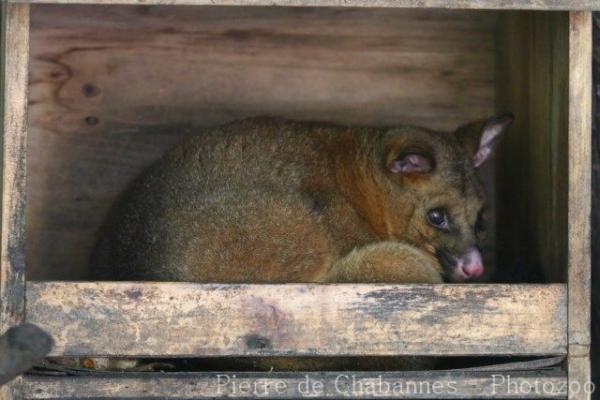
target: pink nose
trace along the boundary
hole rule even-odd
[[[465,253],[458,261],[457,267],[469,278],[475,278],[482,275],[484,271],[484,268],[481,253],[474,247],[470,247]]]

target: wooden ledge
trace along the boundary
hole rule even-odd
[[[152,357],[156,356],[193,357],[251,355],[328,356],[413,355],[564,355],[567,349],[566,322],[566,286],[558,284],[546,285],[327,285],[301,284],[271,285],[225,285],[180,283],[82,282],[28,282],[26,320],[37,325],[52,335],[56,343],[51,355],[78,355]]]

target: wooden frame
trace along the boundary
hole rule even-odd
[[[522,10],[587,10],[600,9],[600,0],[594,0],[469,0],[378,0],[374,1],[366,0],[148,0],[11,0],[15,2],[32,3],[101,4],[141,4],[148,5],[152,4],[171,5],[227,5],[250,6],[269,6],[273,5],[282,6],[323,7],[378,7],[401,8],[443,8],[466,9],[489,9]]]
[[[300,374],[288,373],[238,373],[234,374],[212,373],[152,374],[144,381],[134,376],[110,375],[98,378],[81,377],[54,378],[44,377],[26,381],[24,385],[25,397],[33,399],[72,398],[78,393],[85,393],[84,398],[103,398],[119,393],[122,397],[169,398],[188,399],[201,397],[220,398],[247,398],[264,397],[281,399],[306,397],[312,392],[311,397],[326,398],[338,398],[348,393],[355,393],[354,398],[436,398],[431,393],[427,394],[426,387],[432,388],[438,382],[437,398],[512,398],[516,396],[508,386],[496,384],[501,380],[499,371],[460,371],[454,372],[434,371],[426,373],[410,373],[386,372],[377,374],[325,372]],[[511,371],[512,381],[524,386],[544,385],[554,388],[545,394],[545,398],[565,398],[567,393],[565,377],[557,369],[541,373],[533,371]],[[369,383],[385,387],[396,387],[396,391],[383,389],[374,392],[368,388]],[[253,382],[260,382],[259,386],[251,387]],[[453,381],[453,385],[443,385]]]
[[[467,355],[480,354],[543,355],[567,355],[567,376],[560,370],[526,372],[516,367],[510,371],[521,382],[586,383],[589,379],[589,324],[590,254],[589,250],[591,105],[591,12],[570,11],[568,25],[568,115],[567,242],[568,284],[547,285],[407,286],[379,285],[217,285],[117,283],[25,283],[24,226],[29,26],[29,4],[10,2],[5,7],[3,122],[3,191],[0,290],[0,333],[22,321],[34,322],[49,331],[58,342],[52,355],[124,356],[247,355]],[[252,393],[215,393],[215,374],[133,375],[97,377],[24,377],[1,389],[1,399],[34,398],[113,397],[117,394],[129,397],[194,398],[206,396],[253,397]],[[278,5],[333,6],[434,7],[512,9],[555,9],[586,10],[600,7],[599,1],[444,1],[381,0],[374,3],[358,0],[343,2],[322,0],[304,1],[275,1]],[[564,389],[542,393],[513,394],[502,390],[492,392],[491,371],[447,371],[426,374],[384,373],[387,380],[415,379],[421,382],[453,379],[458,382],[458,392],[408,397],[464,397],[589,398],[589,393]],[[234,381],[279,378],[295,386],[305,375],[291,373],[279,375],[239,374]],[[201,0],[155,0],[143,4],[208,4]],[[164,320],[155,319],[163,310],[177,318],[172,330],[165,330]],[[326,386],[336,384],[333,373],[313,373],[312,378],[322,380]],[[137,4],[136,0],[79,0],[83,2],[109,4]],[[265,5],[261,0],[251,1],[209,1],[218,4]],[[326,311],[321,319],[311,315],[309,305],[318,304]],[[270,396],[274,398],[292,398],[301,394],[291,389]],[[161,335],[186,337],[179,341],[158,341]],[[507,335],[497,328],[510,323],[513,335]],[[359,392],[353,397],[374,397],[369,393]],[[335,397],[333,391],[315,397]],[[94,328],[104,336],[93,338]],[[295,295],[295,302],[289,304],[290,292]],[[357,373],[360,379],[371,379],[363,373]],[[98,384],[90,391],[90,380]],[[251,305],[252,315],[244,313]],[[411,319],[408,325],[398,323]]]
[[[3,48],[4,59],[3,78],[3,178],[0,271],[0,328],[2,332],[24,320],[25,314],[25,261],[24,238],[25,174],[25,156],[27,124],[27,89],[29,34],[29,5],[8,4],[6,7]],[[0,389],[0,397],[18,397],[16,390],[19,386],[19,379]]]
[[[591,103],[590,88],[592,87],[591,58],[592,51],[591,14],[586,12],[570,14],[569,57],[569,113],[568,120],[569,138],[568,142],[569,156],[568,166],[569,170],[568,186],[569,190],[568,215],[568,294],[569,380],[573,381],[590,380],[590,370],[589,355],[591,339],[590,330],[591,267],[590,248],[591,192]],[[578,398],[573,394],[569,394],[569,398]]]

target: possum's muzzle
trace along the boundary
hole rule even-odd
[[[479,277],[483,274],[484,269],[481,252],[479,250],[476,246],[468,246],[465,250],[459,257],[453,255],[445,249],[440,249],[436,251],[436,255],[444,271],[444,277],[451,282],[461,282]]]

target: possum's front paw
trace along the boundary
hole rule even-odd
[[[405,243],[391,242],[380,242],[355,249],[332,265],[320,281],[326,282],[349,283],[442,283],[442,269],[435,257],[415,247]]]

